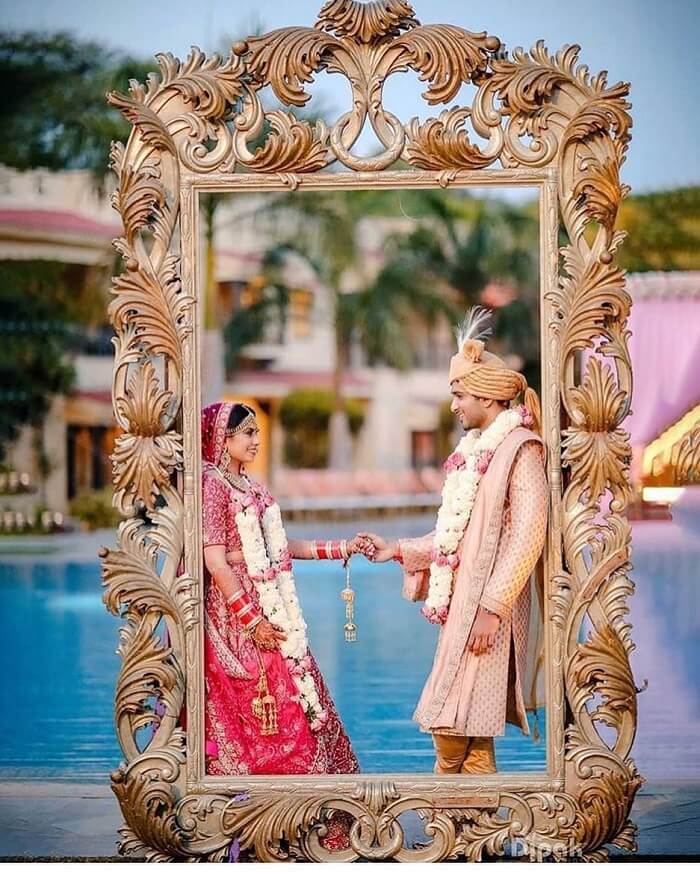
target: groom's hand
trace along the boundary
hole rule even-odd
[[[490,613],[480,606],[478,609],[476,617],[468,640],[467,647],[469,651],[476,655],[486,654],[492,650],[500,622],[500,617],[494,613]]]
[[[395,543],[388,542],[376,534],[364,532],[357,535],[357,537],[364,545],[363,554],[373,562],[385,562],[393,558],[395,550]]]

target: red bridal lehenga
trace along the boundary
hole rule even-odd
[[[287,660],[280,651],[264,651],[257,648],[205,568],[205,730],[207,773],[211,775],[283,775],[356,773],[360,766],[314,657],[309,650],[304,661],[313,678],[325,717],[322,726],[310,722],[299,700],[299,692]],[[223,545],[228,553],[242,554],[242,543],[235,517],[244,505],[255,506],[260,517],[274,500],[262,485],[252,482],[248,494],[236,489],[224,479],[217,467],[225,446],[225,432],[232,404],[212,404],[202,414],[203,492],[203,546]],[[258,693],[261,658],[264,665],[269,691],[276,700],[278,733],[262,734],[261,721],[253,712],[253,700]],[[237,581],[259,611],[260,603],[255,584],[250,578],[245,561],[228,561]],[[330,846],[331,833],[324,842]]]

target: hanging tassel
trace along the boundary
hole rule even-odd
[[[277,705],[276,700],[269,690],[266,673],[260,653],[257,653],[260,669],[260,673],[257,688],[258,695],[252,700],[252,709],[253,715],[261,722],[261,734],[265,736],[278,734],[278,724]]]
[[[278,735],[277,705],[275,698],[269,693],[262,698],[263,712],[261,731],[261,735]]]
[[[357,639],[357,627],[354,622],[354,609],[355,593],[351,586],[350,573],[350,558],[344,560],[345,574],[345,586],[341,592],[341,598],[345,603],[345,614],[346,622],[344,626],[344,634],[346,642],[355,642]]]

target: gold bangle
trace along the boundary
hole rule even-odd
[[[310,542],[311,546],[311,557],[316,560],[318,560],[318,553],[315,539]]]

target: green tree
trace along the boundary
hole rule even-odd
[[[69,355],[74,342],[74,332],[67,318],[68,306],[60,301],[71,284],[70,268],[56,263],[27,261],[23,262],[0,262],[0,387],[0,458],[4,457],[8,447],[17,438],[21,425],[41,426],[50,406],[52,396],[68,392],[73,384],[74,374]]]
[[[412,233],[394,237],[392,259],[403,264],[407,276],[414,274],[420,282],[428,275],[445,282],[458,293],[461,303],[466,307],[478,302],[478,295],[492,279],[510,282],[524,292],[530,293],[537,287],[538,223],[528,209],[502,201],[478,199],[466,194],[461,196],[436,190],[421,191],[424,208],[422,219]]]
[[[421,296],[425,288],[438,286],[452,291],[462,310],[480,301],[480,294],[491,281],[504,282],[518,291],[516,299],[499,309],[495,313],[494,336],[506,352],[518,352],[525,360],[524,370],[529,382],[538,385],[539,353],[536,315],[539,306],[538,279],[538,220],[530,207],[511,204],[505,201],[479,199],[465,193],[461,196],[436,190],[420,192],[422,205],[418,224],[412,233],[396,235],[388,241],[388,258],[383,274],[395,277],[405,299],[410,300],[413,295]]]
[[[224,328],[225,360],[227,372],[234,372],[239,365],[241,351],[245,346],[260,341],[265,335],[266,326],[273,324],[277,329],[276,342],[283,342],[289,301],[289,291],[282,274],[285,258],[290,250],[287,246],[279,245],[265,251],[260,271],[260,297],[245,307],[237,310]]]
[[[3,135],[0,139],[0,163],[22,170],[42,167],[54,171],[85,168],[93,173],[96,187],[101,191],[107,174],[111,141],[128,138],[130,126],[105,100],[109,90],[126,90],[130,77],[144,79],[152,66],[94,43],[81,41],[66,33],[47,34],[38,32],[13,33],[0,31],[0,72],[5,90],[0,112]],[[1,263],[0,301],[2,306],[0,365],[3,393],[0,415],[0,452],[4,452],[22,424],[40,425],[50,406],[52,395],[69,392],[74,378],[69,355],[74,347],[75,326],[103,322],[106,305],[106,275],[79,266],[43,261]]]
[[[310,469],[327,468],[329,457],[329,422],[334,409],[334,400],[330,391],[319,389],[297,389],[287,394],[280,407],[280,420],[285,430],[284,456],[286,464],[294,468]],[[346,399],[345,406],[350,431],[353,436],[359,432],[364,421],[364,412],[360,403],[356,400]]]
[[[623,202],[620,212],[619,226],[627,232],[627,238],[619,253],[619,264],[629,271],[678,270],[700,270],[700,185],[684,188],[632,196]]]
[[[111,90],[127,90],[129,78],[144,79],[153,65],[118,52],[111,51],[97,43],[80,41],[68,33],[47,34],[39,32],[14,33],[0,31],[0,71],[4,92],[0,112],[3,135],[0,141],[0,163],[23,170],[40,167],[52,170],[91,169],[101,185],[107,172],[111,141],[127,139],[130,128],[119,112],[106,104],[106,93]]]
[[[277,199],[264,212],[264,219],[272,217],[271,234],[276,241],[266,253],[264,261],[267,292],[252,313],[240,312],[234,316],[226,334],[231,356],[237,353],[232,341],[247,328],[254,328],[249,343],[261,336],[263,326],[280,304],[280,265],[285,254],[295,250],[310,264],[321,283],[331,294],[335,340],[335,357],[332,388],[333,410],[330,421],[330,467],[346,469],[350,461],[350,442],[346,407],[342,389],[343,376],[348,367],[352,343],[357,340],[372,364],[382,363],[401,368],[410,366],[408,325],[417,317],[432,326],[441,313],[456,319],[456,311],[447,298],[429,282],[419,286],[406,282],[396,273],[383,271],[372,281],[363,274],[362,248],[359,233],[360,222],[369,216],[394,215],[393,203],[387,192],[366,190],[351,192],[294,192]]]

